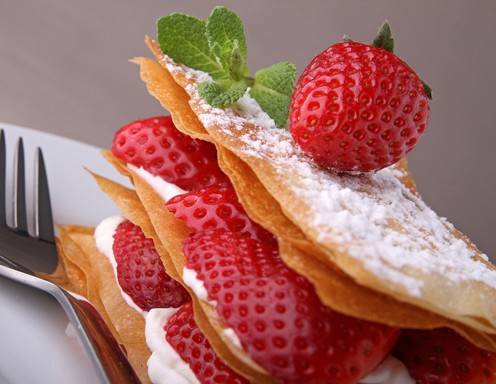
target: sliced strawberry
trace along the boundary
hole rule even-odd
[[[183,220],[191,230],[197,231],[222,228],[248,235],[256,239],[263,241],[274,241],[273,235],[257,224],[252,221],[247,215],[243,207],[239,202],[233,187],[229,184],[212,187],[175,196],[166,203],[167,208],[179,219]]]
[[[184,248],[188,268],[197,272],[197,277],[204,282],[210,300],[217,302],[216,311],[226,325],[234,329],[244,349],[252,359],[267,370],[271,375],[285,383],[353,383],[376,367],[390,351],[398,335],[398,329],[345,316],[333,311],[321,303],[312,285],[285,265],[279,257],[277,246],[272,243],[262,243],[246,236],[222,229],[194,233],[185,241]]]
[[[159,116],[135,121],[124,126],[116,132],[112,145],[112,152],[116,157],[125,162],[143,168],[154,175],[160,176],[168,182],[172,183],[185,190],[195,190],[228,181],[227,176],[219,169],[215,146],[210,143],[190,137],[180,132],[174,125],[171,116]]]
[[[401,335],[394,351],[395,356],[405,364],[411,376],[420,384],[449,384],[453,383],[474,384],[483,384],[496,383],[496,355],[480,349],[449,329],[438,329],[434,330],[404,330]]]
[[[219,358],[194,320],[191,302],[181,306],[177,312],[172,316],[164,327],[166,334],[166,340],[190,367],[195,375],[202,384],[215,384],[219,383],[234,384],[239,384],[248,383],[248,381],[239,375],[230,368]]]
[[[178,307],[189,300],[189,296],[184,288],[167,274],[160,258],[154,246],[153,240],[146,238],[139,227],[128,221],[124,221],[117,228],[114,236],[113,251],[117,266],[117,276],[119,284],[123,291],[130,296],[134,303],[144,311],[148,311],[153,308],[159,308]]]

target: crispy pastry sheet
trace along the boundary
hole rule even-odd
[[[153,40],[147,38],[147,43],[159,62],[142,58],[134,59],[140,66],[140,73],[149,90],[171,113],[176,124],[183,132],[216,143],[221,160],[225,148],[248,166],[264,188],[273,197],[271,210],[281,214],[293,223],[291,230],[298,229],[304,236],[308,244],[303,247],[305,251],[311,249],[311,255],[332,268],[337,267],[359,284],[377,292],[381,292],[402,302],[406,302],[477,329],[483,332],[496,333],[496,289],[475,280],[460,281],[454,285],[447,274],[424,274],[420,270],[409,268],[402,269],[401,273],[422,282],[424,288],[420,296],[410,294],[402,285],[384,281],[347,253],[340,244],[319,238],[319,229],[312,224],[311,213],[305,201],[294,194],[287,186],[291,182],[298,183],[291,170],[281,170],[269,159],[249,155],[245,149],[246,145],[241,138],[245,135],[256,135],[261,128],[251,124],[241,127],[230,126],[227,133],[225,127],[216,127],[214,123],[204,127],[198,119],[194,120],[194,115],[200,116],[206,107],[197,100],[190,98],[185,89],[197,86],[191,77],[179,71],[169,72],[166,65],[167,60]],[[453,229],[452,234],[464,240],[476,253],[475,258],[486,265],[487,270],[495,269],[476,250],[475,246],[457,231]],[[284,231],[275,235],[301,248],[301,237],[291,237]],[[408,174],[398,172],[400,179],[407,189],[414,190],[415,184]],[[247,199],[242,195],[247,192],[238,188],[237,192],[242,202]],[[399,232],[405,230],[400,223],[395,223]],[[313,244],[309,249],[308,243]]]

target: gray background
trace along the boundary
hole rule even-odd
[[[496,110],[496,23],[496,2],[455,0],[435,1],[310,1],[228,1],[222,2],[238,12],[245,21],[249,45],[249,62],[252,70],[286,59],[294,62],[301,71],[312,57],[346,33],[356,40],[370,41],[379,25],[387,18],[392,24],[397,43],[396,53],[410,64],[434,90],[429,130],[409,159],[421,192],[428,203],[472,237],[482,250],[490,254],[496,250],[496,206],[494,202],[496,183],[493,148],[496,144],[495,114]],[[126,60],[134,56],[148,54],[142,42],[145,34],[154,35],[155,18],[173,11],[182,11],[204,18],[218,1],[54,0],[0,0],[0,120],[66,136],[101,146],[108,146],[115,130],[129,120],[163,112],[156,102],[148,96],[137,75],[137,68]]]

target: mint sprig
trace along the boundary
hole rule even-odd
[[[158,41],[162,51],[178,63],[209,73],[214,81],[201,83],[199,87],[199,93],[209,104],[215,107],[225,107],[233,104],[237,101],[250,89],[250,95],[258,102],[261,107],[275,122],[278,127],[285,126],[288,118],[290,99],[296,76],[296,69],[294,65],[286,62],[275,64],[267,68],[257,71],[254,78],[250,76],[247,64],[247,47],[243,24],[239,16],[224,6],[217,6],[212,11],[206,22],[191,16],[179,13],[174,13],[159,19],[157,23]]]

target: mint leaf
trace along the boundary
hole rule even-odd
[[[173,13],[169,15],[161,18],[157,22],[157,36],[159,44],[163,52],[173,59],[175,62],[183,64],[189,67],[209,73],[214,79],[227,78],[228,74],[212,53],[206,35],[206,26],[205,22],[194,17],[180,13]]]
[[[209,104],[215,107],[225,107],[234,103],[243,96],[247,89],[247,85],[245,81],[239,81],[232,84],[227,88],[216,82],[204,82],[200,84],[198,89],[200,96],[206,100]]]
[[[296,68],[293,63],[285,62],[281,62],[272,65],[272,66],[257,71],[255,75],[255,85],[258,83],[270,88],[279,93],[290,96],[293,89],[296,77]]]
[[[384,49],[392,53],[394,49],[394,37],[393,39],[391,28],[388,22],[389,21],[385,21],[379,30],[375,38],[374,39],[373,44],[375,47]]]
[[[296,69],[293,64],[286,62],[281,62],[256,72],[254,84],[250,91],[251,96],[259,103],[262,108],[275,122],[278,127],[285,127],[288,117],[291,93],[293,89],[296,77]]]
[[[222,54],[222,49],[219,43],[214,43],[210,45],[210,48],[212,53],[216,58],[219,63],[219,59],[218,59]]]
[[[216,6],[213,10],[207,20],[206,27],[206,34],[208,43],[222,65],[225,71],[229,71],[231,66],[233,50],[237,47],[239,50],[239,57],[241,64],[238,69],[237,76],[239,78],[248,72],[246,65],[246,51],[247,53],[246,41],[243,24],[240,18],[234,12],[223,6]]]
[[[243,58],[241,50],[239,46],[238,40],[234,40],[232,49],[229,61],[228,71],[229,71],[231,77],[236,80],[241,80],[247,75],[247,71],[245,59]]]

